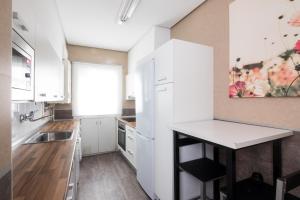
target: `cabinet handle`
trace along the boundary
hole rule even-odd
[[[39,96],[44,97],[48,96],[45,94],[47,93],[40,93]]]
[[[69,189],[73,189],[74,187],[74,183],[70,183],[69,185]]]
[[[165,89],[156,90],[159,92],[166,92],[167,90],[167,88],[163,88]]]
[[[167,77],[162,77],[164,78],[158,79],[158,81],[162,81],[167,80]]]
[[[129,150],[127,150],[128,153],[133,156],[133,152],[132,152]]]
[[[55,98],[59,97],[57,95],[53,95],[54,99]]]
[[[131,140],[132,140],[134,139],[130,136],[127,137]]]

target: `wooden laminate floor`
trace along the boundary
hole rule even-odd
[[[78,197],[79,200],[150,200],[138,184],[134,170],[133,170],[119,153],[110,153],[101,155],[88,157],[83,158],[81,164]]]

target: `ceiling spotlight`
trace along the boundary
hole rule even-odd
[[[140,2],[140,0],[123,0],[122,3],[119,14],[118,23],[121,24],[122,24],[129,20],[132,16],[137,7]]]

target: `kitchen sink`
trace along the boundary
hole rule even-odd
[[[26,141],[25,144],[42,143],[47,142],[62,141],[71,140],[73,136],[73,132],[39,132],[39,133],[33,136]]]

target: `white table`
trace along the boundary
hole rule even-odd
[[[179,155],[178,146],[180,139],[179,135],[183,135],[203,143],[211,144],[217,147],[224,148],[226,151],[226,164],[227,190],[228,199],[235,200],[236,198],[235,184],[236,180],[236,162],[235,155],[237,150],[268,142],[273,142],[273,174],[274,184],[276,183],[276,179],[281,176],[281,169],[282,165],[281,156],[281,139],[294,135],[293,132],[289,130],[279,129],[245,124],[216,120],[207,120],[205,121],[201,121],[181,123],[173,124],[171,127],[174,133],[174,175],[175,185],[174,183],[175,200],[179,200],[179,168],[178,170],[179,162]]]

